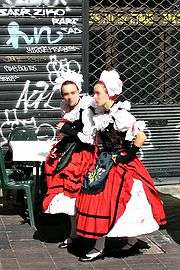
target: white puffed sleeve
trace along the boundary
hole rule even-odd
[[[138,132],[143,131],[144,131],[144,130],[146,127],[145,121],[136,121],[133,127],[133,134],[136,135],[137,135]]]
[[[78,132],[78,134],[77,134],[80,140],[84,143],[94,144],[95,132],[95,128],[93,120],[93,115],[94,115],[91,109],[89,107],[82,112],[82,122],[84,125],[82,132]]]
[[[145,122],[143,121],[136,121],[136,119],[131,113],[124,109],[122,109],[117,111],[113,114],[112,112],[112,116],[114,120],[114,129],[122,132],[126,132],[126,140],[131,141],[133,140],[134,136],[136,136],[139,131],[143,131],[145,128]]]
[[[127,110],[123,109],[122,109],[120,110],[119,110],[113,114],[112,115],[112,116],[114,120],[114,126],[115,130],[117,130],[123,132],[127,131],[128,130],[133,127],[133,126],[136,121],[135,117],[129,112]]]
[[[132,141],[133,139],[139,132],[144,131],[144,130],[146,126],[145,121],[135,121],[135,122],[131,128],[130,127],[126,134],[126,140]]]

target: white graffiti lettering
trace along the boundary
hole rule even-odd
[[[5,128],[9,127],[12,131],[15,126],[23,125],[22,126],[34,125],[32,126],[35,126],[36,125],[34,117],[31,117],[31,119],[26,119],[20,120],[18,119],[16,109],[8,110],[7,108],[4,113],[5,115],[6,120],[1,124],[0,129],[0,133],[1,137],[3,140],[3,142],[1,142],[1,145],[5,144],[7,141],[7,139],[3,132]]]
[[[52,132],[51,139],[52,141],[55,140],[56,136],[56,129],[51,125],[47,123],[42,123],[44,124],[40,124],[37,128],[35,132],[37,135],[38,140],[50,139],[49,138],[49,134],[50,130]],[[41,128],[43,132],[44,128],[46,130],[48,130],[48,134],[45,133],[44,135],[40,135],[41,133]]]
[[[16,16],[14,17],[19,16],[26,16],[24,15],[29,16],[27,15],[32,16],[30,12],[30,9],[23,8],[21,9],[17,8],[19,9],[15,9],[9,8],[11,9],[0,9],[0,16]]]
[[[78,72],[76,73],[80,73],[81,71],[81,67],[79,63],[77,61],[73,60],[68,61],[66,58],[61,60],[58,60],[56,56],[57,55],[54,55],[50,56],[50,61],[47,65],[46,67],[49,74],[49,78],[50,82],[54,85],[56,84],[55,80],[60,77],[62,72],[72,70]]]
[[[52,16],[56,17],[57,16],[64,16],[65,14],[65,10],[61,9],[55,9],[49,8],[51,9],[33,9],[34,13],[33,12],[33,16],[39,16],[37,17],[41,16],[45,16],[47,17]]]
[[[41,56],[41,57],[37,55],[38,56],[27,56],[29,57],[25,56],[27,55],[21,56],[17,55],[19,56],[2,56],[2,59],[0,56],[0,60],[6,63],[15,62],[15,63],[22,62],[31,62],[36,63],[34,62],[41,63],[45,62],[47,61],[47,57],[45,56]],[[33,69],[32,66],[31,67],[33,70],[37,68],[36,65],[33,65]]]
[[[79,52],[81,50],[81,46],[76,46],[72,45],[74,46],[60,46],[54,47],[56,46],[47,47],[49,46],[32,47],[28,47],[26,48],[26,52],[30,54],[37,54],[37,53],[41,54],[52,53],[50,54],[57,53],[64,53]]]
[[[10,37],[6,43],[8,45],[12,45],[13,48],[18,49],[19,45],[19,38],[23,38],[26,43],[27,44],[29,45],[34,43],[37,44],[39,43],[40,38],[42,34],[46,33],[48,43],[51,44],[57,43],[61,41],[63,38],[63,33],[60,31],[56,31],[56,33],[58,36],[56,39],[52,40],[51,39],[51,28],[47,26],[44,26],[39,29],[36,27],[34,27],[34,36],[27,37],[29,36],[23,32],[24,31],[19,30],[19,25],[17,22],[13,21],[11,22],[10,22],[8,26],[8,30]]]
[[[26,72],[30,71],[33,72],[37,71],[37,69],[36,65],[14,65],[10,66],[6,65],[5,67],[4,65],[4,70],[7,72]]]
[[[30,108],[37,109],[38,109],[40,103],[41,103],[44,101],[46,101],[45,106],[45,108],[49,108],[49,106],[48,106],[51,101],[50,96],[52,99],[52,92],[54,95],[55,90],[51,91],[53,92],[48,91],[49,89],[49,84],[44,81],[39,81],[35,84],[38,89],[33,90],[33,93],[29,95],[29,90],[30,82],[28,79],[25,84],[24,88],[16,104],[16,109],[20,108],[22,104],[23,106],[24,113],[27,113]],[[58,110],[59,108],[54,107],[50,106],[52,110],[53,109],[57,109]]]
[[[49,128],[50,129],[52,133],[51,138],[51,140],[55,140],[56,132],[55,128],[51,125],[47,123],[39,124],[41,125],[37,126],[36,120],[33,116],[29,119],[19,119],[17,114],[17,110],[15,109],[11,109],[13,110],[5,110],[4,115],[5,113],[5,121],[1,124],[0,129],[0,133],[2,140],[0,144],[1,146],[7,143],[7,139],[4,133],[4,130],[8,128],[9,128],[12,130],[17,126],[21,126],[30,127],[34,129],[37,136],[38,140],[43,139],[48,137],[49,139],[49,136],[45,135],[40,135],[41,133],[41,129],[45,130],[44,129],[46,128],[49,132]]]
[[[9,81],[14,82],[18,79],[19,79],[19,76],[15,75],[0,75],[0,81],[3,82],[11,82]]]
[[[3,0],[2,3],[4,7],[11,6],[38,6],[42,5],[49,6],[55,6],[62,5],[67,6],[67,2],[64,0]]]
[[[0,9],[0,17],[3,16],[11,17],[9,16],[17,17],[15,16],[22,17],[20,16],[25,17],[23,16],[30,17],[35,17],[37,16],[38,18],[44,16],[42,17],[47,17],[51,16],[56,17],[64,16],[65,15],[67,10],[62,9],[58,9],[48,8],[50,9],[45,8],[41,8],[37,9],[38,8],[29,9],[31,8],[27,8],[21,7],[23,8],[8,8]]]
[[[68,27],[70,28],[65,27],[61,27],[60,30],[61,30],[63,34],[67,34],[68,35],[72,34],[76,35],[77,34],[81,34],[82,32],[82,30],[76,27]]]
[[[79,20],[78,18],[59,18],[61,19],[57,18],[52,18],[52,24],[55,25],[55,24],[62,25],[77,25],[77,24]]]
[[[32,93],[30,95],[29,92],[30,82],[28,79],[26,82],[23,90],[16,104],[16,109],[19,109],[22,105],[23,107],[24,113],[27,113],[30,108],[37,109],[38,109],[39,105],[44,102],[43,106],[45,107],[43,108],[58,109],[56,110],[60,109],[51,105],[50,104],[52,99],[56,91],[58,91],[57,84],[56,86],[55,80],[60,77],[62,72],[65,71],[72,70],[76,70],[76,72],[80,73],[81,69],[80,65],[77,61],[73,60],[68,61],[65,57],[65,59],[58,60],[56,56],[57,55],[49,56],[50,60],[46,66],[47,72],[48,70],[49,81],[52,83],[53,87],[52,91],[49,90],[49,85],[47,82],[43,81],[38,81],[35,85],[37,89],[34,89]]]

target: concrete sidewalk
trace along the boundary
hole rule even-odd
[[[120,250],[121,242],[115,239],[113,243],[109,242],[110,249],[108,255],[105,259],[86,264],[78,262],[78,257],[87,247],[82,240],[76,241],[69,251],[58,249],[58,242],[62,237],[68,227],[68,221],[66,217],[58,216],[51,217],[43,216],[39,217],[39,225],[37,231],[33,231],[28,224],[21,224],[22,218],[8,209],[0,208],[0,269],[43,270],[53,270],[57,269],[64,270],[87,270],[134,270],[161,270],[165,269],[174,270],[180,270],[180,199],[174,197],[170,195],[162,194],[162,198],[165,204],[169,222],[166,231],[165,229],[139,238],[140,251],[134,250],[133,254],[124,253]],[[60,225],[62,220],[67,226]],[[111,248],[111,243],[115,248],[113,251]]]

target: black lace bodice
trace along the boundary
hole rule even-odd
[[[126,132],[121,132],[114,129],[113,124],[114,123],[110,123],[106,129],[102,131],[99,131],[99,135],[102,141],[102,143],[104,150],[109,152],[114,151],[115,151],[122,149],[126,149],[130,146],[130,142],[129,142],[125,140],[126,134]]]

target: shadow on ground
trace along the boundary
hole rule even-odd
[[[105,250],[106,257],[110,257],[119,258],[142,254],[143,249],[147,249],[150,248],[147,243],[141,240],[138,240],[136,244],[132,247],[127,249],[128,250],[123,250],[123,249],[128,243],[127,239],[122,239],[112,238],[106,240],[105,248],[104,252]],[[94,240],[79,238],[68,248],[69,253],[70,253],[78,257],[82,257],[81,256],[86,254],[87,253],[93,248],[95,242]]]
[[[168,223],[166,228],[167,232],[171,237],[177,244],[180,244],[180,205],[180,199],[177,198],[169,194],[162,194],[161,192],[161,199],[162,199],[164,203],[165,209],[167,215]]]
[[[68,216],[63,214],[53,214],[55,215],[47,214],[39,214],[37,220],[37,227],[36,225],[37,230],[34,234],[34,239],[37,239],[43,242],[52,243],[57,243],[66,239],[69,234],[70,230],[70,221]]]
[[[61,214],[57,215],[43,214],[38,217],[37,231],[34,234],[34,239],[39,240],[43,242],[50,243],[57,243],[66,239],[70,231],[70,225],[69,216]],[[110,238],[106,240],[106,246],[105,251],[108,257],[120,258],[134,255],[141,254],[142,250],[150,248],[146,242],[140,240],[131,248],[126,249],[128,250],[122,250],[128,243],[126,238],[121,239],[114,238]],[[73,241],[72,245],[69,245],[68,252],[78,257],[80,257],[85,254],[89,252],[93,247],[95,243],[95,240],[82,238],[83,237],[79,237]]]

